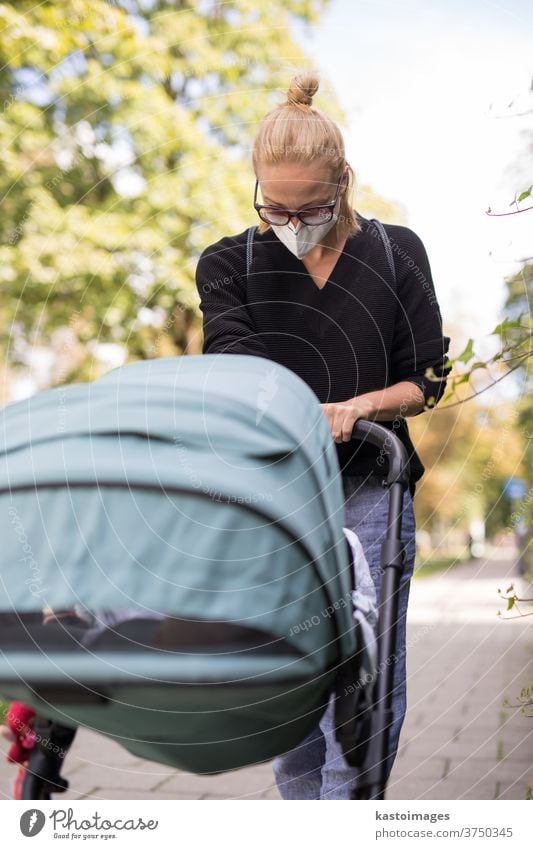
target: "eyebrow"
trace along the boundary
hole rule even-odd
[[[328,203],[330,201],[314,201],[298,208],[302,209],[320,206]],[[263,195],[263,199],[267,205],[274,207],[279,207],[283,209],[287,209],[287,207],[283,205],[269,200],[266,195]]]

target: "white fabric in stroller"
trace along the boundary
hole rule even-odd
[[[376,628],[378,617],[377,597],[375,587],[361,543],[354,531],[344,527],[344,534],[349,543],[352,553],[356,588],[352,593],[352,600],[354,608],[354,617],[360,625],[360,630],[364,643],[364,673],[373,677],[377,666],[377,639]]]

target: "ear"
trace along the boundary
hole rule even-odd
[[[348,184],[349,176],[352,171],[351,167],[347,162],[346,165],[345,170],[342,177],[343,183],[341,187],[341,194],[345,192],[348,187]]]

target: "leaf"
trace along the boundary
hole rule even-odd
[[[473,354],[473,348],[474,340],[471,338],[469,338],[468,342],[460,356],[454,358],[458,361],[466,363],[472,358]]]
[[[513,596],[508,599],[507,610],[508,611],[512,609],[514,607],[515,603],[515,597]]]
[[[526,190],[522,192],[519,196],[517,200],[519,203],[524,200],[531,195],[532,189],[533,189],[533,185]]]
[[[502,334],[507,330],[516,329],[525,329],[521,319],[523,317],[521,315],[516,319],[508,319],[507,317],[500,323],[499,323],[489,335]]]
[[[470,375],[469,373],[464,373],[461,377],[457,378],[454,379],[454,388],[460,385],[469,381]]]

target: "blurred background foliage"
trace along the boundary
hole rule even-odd
[[[243,229],[257,218],[252,208],[253,176],[249,155],[250,141],[263,115],[281,99],[290,78],[290,71],[310,63],[290,35],[291,18],[315,23],[326,0],[285,0],[259,4],[251,2],[105,2],[101,0],[71,0],[67,3],[0,3],[0,24],[3,31],[0,80],[0,175],[3,204],[0,265],[3,289],[3,359],[13,369],[26,366],[39,345],[57,354],[45,383],[97,378],[110,345],[122,346],[127,359],[200,352],[201,344],[194,275],[195,261],[202,249],[223,235]],[[342,116],[335,101],[316,102],[337,118]]]
[[[255,223],[250,143],[263,115],[284,97],[291,75],[298,69],[315,66],[315,57],[304,52],[293,37],[292,23],[317,24],[330,0],[271,0],[267,5],[246,0],[181,2],[168,0],[76,0],[34,3],[29,0],[0,3],[0,189],[3,202],[0,229],[2,403],[25,392],[21,378],[28,377],[30,392],[60,383],[94,379],[113,366],[133,359],[201,353],[201,325],[194,279],[195,263],[204,246]],[[484,408],[483,397],[459,403],[471,394],[472,359],[464,355],[460,375],[436,410],[411,419],[409,426],[427,471],[417,491],[417,523],[444,547],[458,551],[472,516],[484,515],[488,533],[512,532],[511,501],[503,496],[506,477],[518,474],[531,486],[533,414],[526,358],[514,374],[519,402]],[[365,215],[407,224],[405,210],[358,183],[354,205]],[[526,263],[521,273],[506,281],[509,320],[528,312],[533,268]],[[315,103],[342,124],[344,117],[325,74]],[[509,350],[503,350],[497,367],[503,372],[511,368]],[[461,335],[460,328],[444,328],[454,343]],[[522,333],[504,322],[504,333]],[[531,516],[530,500],[522,512]]]

